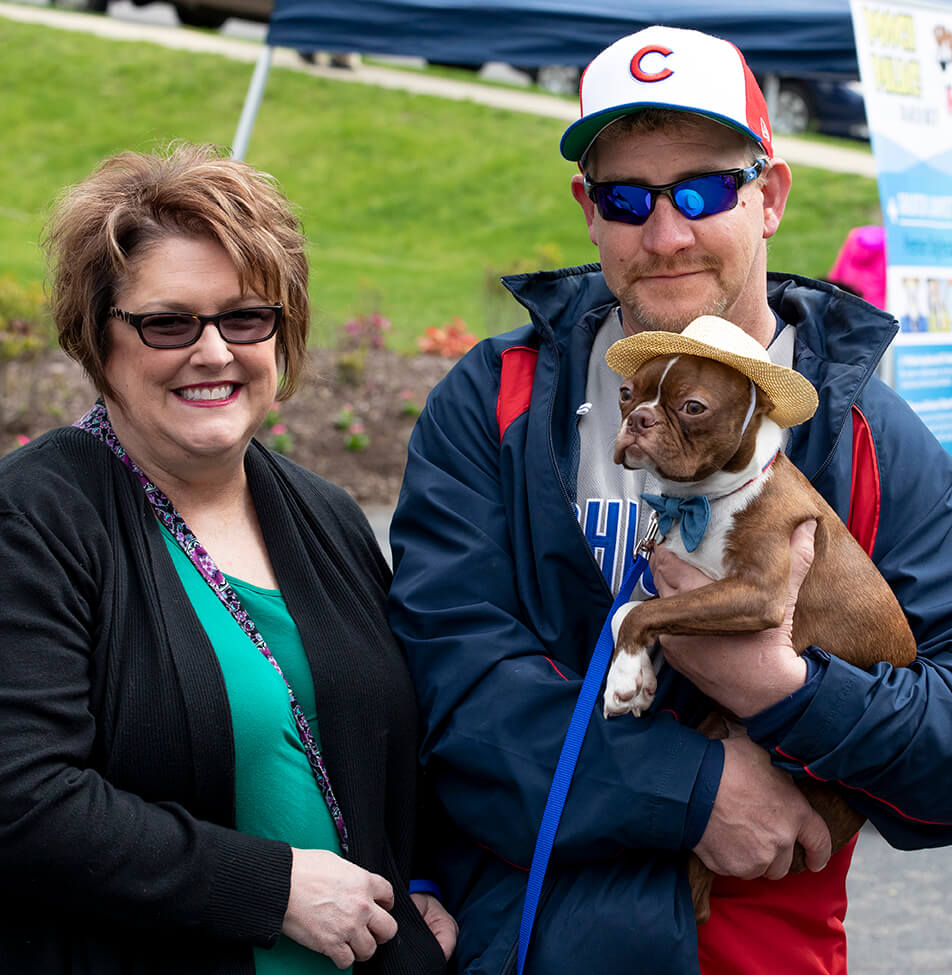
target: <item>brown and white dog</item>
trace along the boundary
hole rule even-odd
[[[606,354],[610,366],[626,378],[620,388],[621,425],[615,443],[614,461],[632,469],[648,469],[660,482],[669,510],[663,545],[716,581],[692,592],[627,604],[614,617],[616,646],[604,694],[605,717],[631,712],[636,717],[650,706],[657,684],[648,651],[662,634],[716,634],[763,630],[780,625],[784,616],[790,561],[789,540],[796,525],[815,518],[815,558],[800,590],[793,621],[793,643],[799,652],[814,644],[864,669],[881,660],[907,666],[917,654],[914,637],[893,592],[836,514],[782,452],[782,428],[808,420],[817,406],[816,392],[802,375],[771,363],[764,348],[736,326],[711,315],[693,321],[682,333],[646,332],[617,341]],[[828,788],[804,782],[800,787],[830,827],[835,852],[861,827],[862,819]],[[711,874],[693,855],[690,876],[698,921],[706,919]],[[698,539],[697,501],[678,508],[683,499],[706,498],[710,518]],[[725,737],[724,722],[715,721],[703,729],[711,737]],[[801,852],[793,869],[804,869]]]

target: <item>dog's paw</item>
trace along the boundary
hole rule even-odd
[[[607,678],[604,696],[604,717],[608,718],[630,712],[637,717],[649,708],[654,698],[657,688],[657,681],[653,666],[646,650],[642,649],[633,654],[623,651],[616,653]]]

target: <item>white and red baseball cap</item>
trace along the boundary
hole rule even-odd
[[[618,118],[648,108],[662,108],[703,115],[748,135],[761,145],[768,158],[773,156],[771,129],[765,99],[740,50],[730,42],[701,32],[665,26],[652,26],[618,40],[600,53],[586,68],[580,82],[580,119],[568,128],[561,139],[561,154],[567,159],[578,162],[603,128]]]

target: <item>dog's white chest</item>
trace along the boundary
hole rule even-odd
[[[693,552],[687,552],[680,534],[680,521],[674,523],[662,543],[674,554],[687,563],[697,568],[715,581],[722,579],[726,573],[724,557],[727,537],[733,527],[736,514],[744,510],[763,487],[763,478],[730,495],[711,502],[710,520],[701,542]]]

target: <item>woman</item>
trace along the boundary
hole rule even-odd
[[[383,612],[389,574],[364,517],[345,493],[251,440],[275,399],[289,397],[302,374],[309,312],[305,242],[290,206],[269,178],[208,148],[181,146],[162,156],[121,153],[64,196],[54,214],[46,242],[51,261],[51,305],[63,348],[81,363],[103,398],[74,426],[52,431],[0,461],[0,874],[0,971],[7,973],[319,973],[357,966],[359,972],[441,972],[455,940],[455,924],[431,894],[408,892],[415,868],[416,717],[411,685]]]

